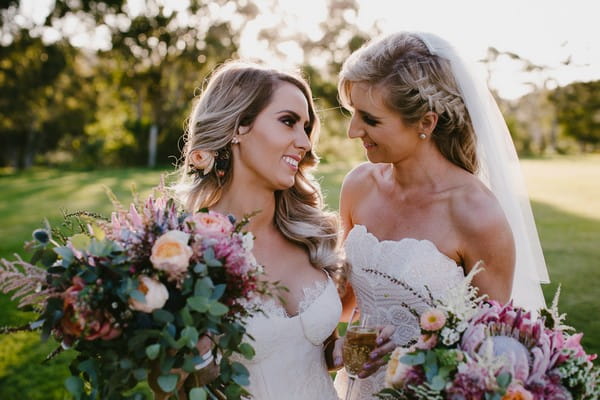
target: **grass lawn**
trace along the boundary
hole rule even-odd
[[[584,344],[589,351],[600,352],[600,322],[596,319],[600,312],[599,303],[595,296],[600,282],[600,184],[600,156],[523,160],[523,166],[532,200],[532,204],[552,282],[544,287],[546,299],[550,300],[558,284],[562,284],[561,310],[569,315],[567,322],[585,333]],[[158,181],[163,170],[126,169],[79,172],[41,169],[18,174],[0,175],[1,194],[0,201],[0,257],[11,258],[14,252],[22,253],[23,242],[29,239],[33,229],[42,226],[45,217],[55,224],[61,221],[61,210],[68,211],[87,210],[109,215],[111,205],[104,192],[103,185],[109,187],[124,204],[131,200],[131,184],[135,185],[143,197]],[[66,351],[47,364],[40,364],[45,356],[56,347],[56,343],[39,344],[38,333],[20,334],[0,336],[0,400],[55,400],[68,398],[62,384],[68,373],[67,365],[73,355]],[[318,171],[327,201],[332,209],[337,209],[339,188],[344,175],[350,168],[346,165],[322,165]],[[32,318],[32,314],[18,310],[6,295],[0,295],[0,326],[27,322]]]

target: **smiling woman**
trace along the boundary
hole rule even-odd
[[[309,171],[319,161],[314,150],[319,130],[319,122],[315,112],[309,87],[301,77],[252,64],[230,61],[214,72],[191,114],[183,152],[184,160],[181,170],[181,181],[178,188],[190,211],[206,208],[234,216],[239,220],[254,213],[247,227],[257,238],[251,245],[255,257],[264,268],[267,279],[278,282],[289,290],[278,293],[281,302],[273,299],[256,298],[251,300],[265,312],[252,317],[246,326],[257,354],[252,360],[239,360],[250,372],[249,392],[257,399],[337,399],[325,359],[326,341],[335,331],[341,312],[341,305],[334,279],[339,273],[340,262],[337,250],[338,227],[336,215],[324,211],[320,188]],[[214,157],[214,162],[204,162],[210,158],[194,156],[199,151]],[[202,162],[194,163],[198,157]]]

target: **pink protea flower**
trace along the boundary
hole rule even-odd
[[[422,314],[420,318],[420,325],[423,330],[434,332],[440,330],[444,325],[446,321],[446,317],[444,313],[440,310],[434,308],[427,311]]]

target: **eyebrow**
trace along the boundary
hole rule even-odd
[[[357,109],[355,109],[355,111],[364,116],[366,116],[374,120],[378,120],[377,121],[381,120],[381,118],[374,115],[370,113],[363,110]]]

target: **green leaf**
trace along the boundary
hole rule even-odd
[[[82,251],[87,249],[91,242],[90,237],[82,233],[81,233],[73,235],[70,239],[70,241],[73,247],[78,250]]]
[[[65,386],[68,391],[75,397],[77,398],[82,395],[84,386],[83,382],[79,377],[73,376],[69,376],[65,381]]]
[[[206,265],[210,267],[221,267],[222,263],[218,260],[215,257],[214,251],[213,249],[209,247],[204,251],[203,255]]]
[[[145,368],[140,368],[133,370],[133,375],[137,381],[142,381],[147,379],[147,372]]]
[[[194,295],[197,296],[209,297],[211,296],[213,291],[214,285],[212,281],[208,276],[197,281],[194,288]]]
[[[161,345],[158,343],[154,344],[153,344],[146,347],[145,352],[149,359],[153,360],[157,358],[160,352]]]
[[[178,375],[174,374],[171,374],[167,375],[162,375],[158,377],[157,381],[160,388],[165,392],[169,393],[173,391],[176,387],[178,379]]]
[[[56,253],[53,251],[49,249],[44,249],[46,250],[42,250],[41,258],[40,262],[41,261],[42,265],[43,265],[48,268],[52,266],[56,261],[58,257]]]
[[[194,388],[190,390],[189,395],[189,400],[206,400],[207,398],[207,394],[204,388]]]
[[[155,322],[162,324],[172,323],[175,319],[173,314],[163,309],[157,309],[152,312],[152,315]]]
[[[511,374],[507,372],[502,372],[504,373],[499,374],[496,379],[498,384],[501,388],[507,388],[510,384],[512,380],[512,378]]]
[[[227,285],[225,284],[220,284],[216,286],[215,286],[214,290],[210,298],[212,299],[210,300],[216,300],[220,299],[223,295],[226,289]]]
[[[400,362],[411,366],[424,364],[425,360],[425,353],[421,352],[417,352],[416,354],[407,354],[400,358]]]
[[[194,321],[189,309],[188,306],[184,306],[180,311],[180,316],[183,323],[187,326],[189,326],[194,325]]]
[[[125,358],[120,360],[119,364],[122,369],[131,369],[133,366],[133,362],[129,359]]]
[[[249,360],[253,358],[255,354],[255,351],[251,345],[247,343],[243,343],[239,345],[238,349],[241,354],[247,359],[249,359]]]
[[[186,345],[191,349],[195,348],[198,341],[199,335],[199,334],[195,327],[189,326],[185,328],[184,328],[181,333],[181,337],[186,339]]]
[[[440,391],[445,387],[446,383],[444,379],[438,375],[438,376],[433,377],[430,384],[431,389],[435,390],[436,391]]]
[[[208,310],[210,314],[217,317],[226,314],[229,310],[229,308],[225,305],[219,302],[213,302],[215,303],[211,303]]]
[[[200,263],[196,263],[193,269],[194,272],[199,275],[206,275],[208,270],[206,264]]]
[[[200,296],[193,296],[195,297],[188,298],[187,303],[190,308],[195,311],[203,313],[207,312],[209,308],[209,302],[208,297]]]
[[[61,247],[56,247],[52,250],[56,253],[62,258],[62,266],[66,268],[67,267],[73,262],[74,257],[73,252],[68,248],[63,246]]]
[[[146,300],[144,294],[140,291],[136,289],[133,290],[129,292],[129,294],[130,297],[137,301],[145,304],[146,302]]]

